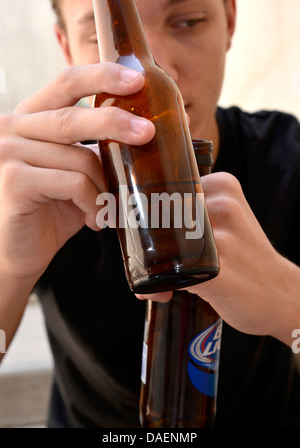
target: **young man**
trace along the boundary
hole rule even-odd
[[[54,2],[60,18],[56,31],[62,49],[71,68],[17,107],[15,115],[0,118],[0,210],[0,325],[10,341],[20,320],[28,295],[37,282],[55,361],[55,373],[49,420],[49,426],[73,426],[138,427],[138,405],[145,302],[137,300],[130,291],[125,279],[118,240],[113,228],[96,232],[96,196],[105,189],[99,159],[89,148],[74,146],[79,141],[109,138],[138,145],[148,142],[156,132],[152,123],[114,108],[97,109],[73,108],[78,99],[103,91],[124,95],[140,91],[144,76],[114,64],[97,64],[98,53],[91,0],[61,0]],[[220,258],[221,272],[217,278],[191,290],[211,303],[227,323],[223,331],[216,426],[254,427],[300,426],[300,384],[291,349],[292,331],[300,326],[300,260],[299,247],[300,152],[299,123],[293,117],[278,113],[246,114],[235,108],[227,110],[216,109],[221,88],[226,53],[230,46],[235,24],[235,0],[136,0],[155,60],[174,78],[182,93],[189,118],[192,137],[213,139],[215,146],[215,173],[203,178],[203,186]],[[170,300],[171,292],[152,297],[157,300]]]

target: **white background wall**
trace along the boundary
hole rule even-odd
[[[21,99],[31,94],[55,76],[65,65],[52,29],[54,18],[50,5],[50,0],[0,0],[0,70],[2,70],[2,88],[0,87],[0,114],[11,112]],[[6,85],[3,90],[3,72],[5,73]],[[1,93],[5,89],[7,93]]]
[[[219,103],[224,106],[235,104],[249,110],[263,108],[287,110],[292,112],[300,118],[300,0],[237,0],[238,24],[232,47],[228,55],[228,63],[223,93]],[[65,65],[52,30],[54,17],[50,7],[50,0],[0,0],[0,114],[11,112],[19,100],[33,92],[55,76]]]
[[[232,49],[228,53],[227,68],[223,92],[220,101],[222,105],[238,104],[251,111],[261,108],[278,109],[294,112],[300,119],[300,0],[237,0],[238,19],[236,33],[234,37]]]

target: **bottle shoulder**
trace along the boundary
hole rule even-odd
[[[137,71],[143,74],[150,82],[150,86],[153,82],[156,83],[161,83],[167,85],[175,90],[179,90],[178,89],[177,85],[167,72],[154,62],[153,58],[137,58],[136,55],[132,54],[133,55],[121,56],[118,58],[117,63],[126,67]]]
[[[146,70],[144,74],[145,78],[145,87],[148,94],[148,98],[150,102],[158,103],[162,102],[171,106],[174,101],[177,103],[181,102],[181,94],[177,85],[175,82],[163,69],[156,65],[153,65]]]
[[[145,62],[145,61],[138,63],[132,58],[130,62],[128,58],[125,62],[129,64],[125,66],[138,71],[144,75],[145,79],[145,84],[141,91],[131,95],[125,96],[120,96],[102,92],[95,97],[94,106],[99,107],[115,106],[149,119],[155,119],[166,111],[177,110],[179,105],[182,109],[183,104],[180,92],[174,80],[162,69],[154,63]]]

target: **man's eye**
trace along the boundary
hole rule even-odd
[[[172,26],[176,28],[187,29],[192,28],[201,23],[202,22],[206,21],[205,20],[204,18],[200,18],[198,19],[191,19],[175,23],[175,24]]]

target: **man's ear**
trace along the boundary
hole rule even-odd
[[[231,46],[233,34],[234,34],[236,22],[236,0],[226,0],[225,2],[225,6],[227,21],[228,34],[227,41],[227,50],[229,50]]]
[[[67,34],[65,30],[58,24],[54,24],[54,31],[59,43],[66,61],[69,66],[70,66],[74,65],[73,60],[71,53]]]

